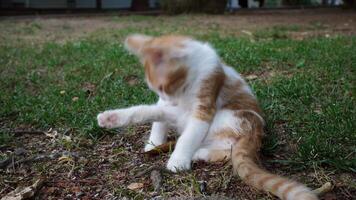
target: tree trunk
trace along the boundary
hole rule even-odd
[[[149,9],[149,4],[148,0],[132,0],[131,9],[133,11],[145,11]]]
[[[102,0],[96,0],[96,8],[97,10],[101,10],[102,6]]]

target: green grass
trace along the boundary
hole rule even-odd
[[[285,123],[285,136],[288,141],[297,145],[297,149],[286,162],[299,163],[301,169],[315,164],[335,170],[356,171],[356,110],[355,99],[356,37],[345,36],[326,38],[318,37],[297,41],[285,38],[285,31],[298,31],[298,26],[290,28],[276,28],[257,32],[258,37],[269,37],[269,40],[253,41],[247,38],[239,38],[231,36],[220,36],[216,30],[197,34],[196,37],[211,42],[226,63],[232,65],[242,74],[261,74],[265,72],[276,72],[274,76],[267,77],[250,81],[264,110],[267,122],[268,135],[264,149],[273,154],[278,148],[278,143],[282,137],[276,133],[278,128],[276,124],[281,122]],[[194,30],[189,29],[181,31],[179,26],[160,26],[160,30],[135,27],[117,30],[106,30],[105,34],[99,31],[86,37],[63,43],[54,42],[34,43],[12,43],[8,41],[0,45],[0,119],[5,122],[0,133],[0,145],[12,139],[7,129],[14,129],[21,125],[30,125],[36,129],[70,129],[72,134],[94,138],[98,138],[105,130],[98,128],[96,121],[97,113],[106,109],[124,107],[137,104],[155,102],[156,97],[145,84],[143,70],[137,59],[127,53],[121,43],[124,36],[132,32],[142,32],[156,35],[169,32],[175,32],[193,34]],[[152,23],[153,18],[134,17],[133,21]],[[128,84],[128,77],[138,77],[138,83]],[[40,25],[30,25],[31,29],[41,30]],[[86,84],[95,87],[88,91]]]

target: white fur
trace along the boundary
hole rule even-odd
[[[165,142],[168,126],[176,128],[180,135],[175,148],[167,164],[167,168],[173,172],[190,169],[192,159],[201,159],[206,160],[209,153],[209,149],[231,149],[232,141],[216,141],[212,138],[218,130],[224,128],[231,128],[239,132],[238,125],[242,121],[234,116],[231,111],[225,110],[218,110],[211,124],[207,122],[199,120],[193,116],[193,112],[197,109],[197,101],[196,97],[201,85],[202,80],[214,71],[218,67],[222,66],[227,77],[227,81],[242,80],[244,82],[240,75],[231,68],[222,64],[217,54],[209,44],[189,39],[184,44],[184,52],[179,52],[185,55],[183,63],[188,67],[187,88],[184,93],[180,92],[174,96],[170,96],[157,92],[160,97],[159,102],[155,105],[140,105],[125,109],[106,111],[98,115],[98,124],[102,127],[111,128],[128,125],[129,124],[153,122],[150,138],[145,148],[146,151],[151,150],[154,146],[159,145]],[[245,89],[247,93],[252,93],[246,83]]]

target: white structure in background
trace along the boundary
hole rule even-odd
[[[252,0],[248,0],[248,8],[258,8],[259,6],[259,1]]]
[[[228,9],[232,11],[232,10],[236,10],[236,9],[240,8],[239,3],[239,1],[237,0],[228,0],[228,6],[227,4]]]

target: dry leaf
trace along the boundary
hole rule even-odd
[[[177,142],[174,141],[170,141],[168,142],[163,144],[155,147],[155,148],[149,151],[143,153],[151,156],[159,155],[161,153],[166,153],[170,151],[173,151],[175,143]]]
[[[72,101],[76,101],[79,100],[79,97],[74,97],[73,96]]]
[[[253,35],[252,32],[246,30],[242,30],[241,32],[249,36],[252,36]]]
[[[132,190],[138,190],[144,187],[144,184],[142,183],[132,183],[126,187],[129,189]]]
[[[246,79],[249,80],[253,80],[257,78],[258,78],[258,76],[253,74],[246,76]]]

